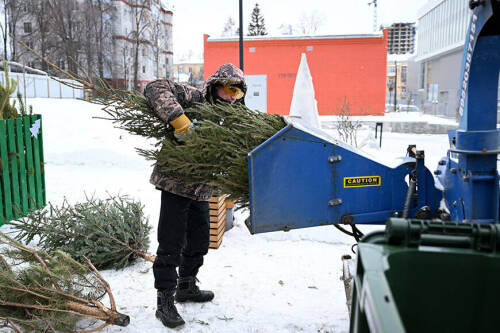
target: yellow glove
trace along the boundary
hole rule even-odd
[[[193,126],[189,118],[184,114],[182,114],[182,115],[170,122],[170,123],[174,128],[174,134],[175,138],[179,140],[183,140],[187,135],[189,135]]]

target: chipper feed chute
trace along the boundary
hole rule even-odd
[[[410,213],[415,214],[422,206],[438,207],[440,194],[434,187],[433,175],[424,167],[423,152],[416,158],[403,158],[393,165],[388,165],[383,161],[336,140],[323,131],[306,127],[299,123],[293,122],[255,149],[249,154],[250,214],[247,224],[251,233],[260,233],[280,230],[287,231],[293,229],[333,224],[372,224],[383,223],[392,216],[397,216],[403,211],[408,188],[406,176],[415,171],[422,175],[417,181],[419,196],[411,201]]]

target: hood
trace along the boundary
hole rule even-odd
[[[218,85],[223,85],[230,84],[239,87],[246,94],[247,90],[247,86],[245,82],[244,75],[242,71],[231,63],[226,63],[219,68],[214,74],[207,78],[204,85],[203,90],[203,95],[209,103],[215,103],[214,96],[215,91],[214,87]],[[239,100],[239,101],[243,101],[244,97]]]

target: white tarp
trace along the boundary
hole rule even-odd
[[[305,53],[302,53],[301,60],[297,74],[293,94],[290,110],[290,117],[300,122],[309,127],[316,128],[320,128],[320,123],[314,89],[312,78],[308,65]]]

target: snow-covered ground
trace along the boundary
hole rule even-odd
[[[341,275],[341,255],[349,253],[353,240],[330,226],[285,232],[251,235],[243,224],[248,212],[237,211],[235,227],[226,233],[220,248],[209,252],[198,277],[202,288],[209,288],[217,294],[213,302],[206,304],[178,304],[178,310],[187,323],[181,331],[190,332],[348,332],[349,321]],[[147,147],[148,143],[143,139],[114,128],[111,122],[92,118],[104,115],[98,106],[74,100],[33,99],[27,102],[32,104],[35,112],[43,115],[43,128],[47,197],[53,204],[59,205],[66,196],[71,203],[83,199],[86,193],[104,197],[106,192],[126,194],[142,201],[153,225],[150,252],[154,253],[157,246],[156,227],[160,203],[160,194],[148,181],[152,168],[150,162],[135,154],[134,147]],[[151,263],[139,260],[135,265],[119,271],[110,270],[101,272],[110,284],[120,310],[131,317],[131,324],[125,328],[109,326],[104,332],[165,332],[166,328],[155,318],[156,297]],[[390,158],[405,155],[407,144],[415,144],[426,151],[427,164],[432,171],[447,148],[447,135],[423,135],[384,133],[381,151],[371,148],[370,153]],[[364,231],[382,228],[373,226],[360,228]],[[366,129],[359,136],[369,135]]]
[[[435,115],[425,114],[421,112],[390,112],[382,116],[375,116],[371,115],[367,116],[353,116],[351,117],[353,121],[370,122],[425,122],[431,124],[453,125],[457,125],[457,123],[454,119],[436,116]],[[320,117],[322,121],[336,121],[338,118],[338,116],[322,116]]]

